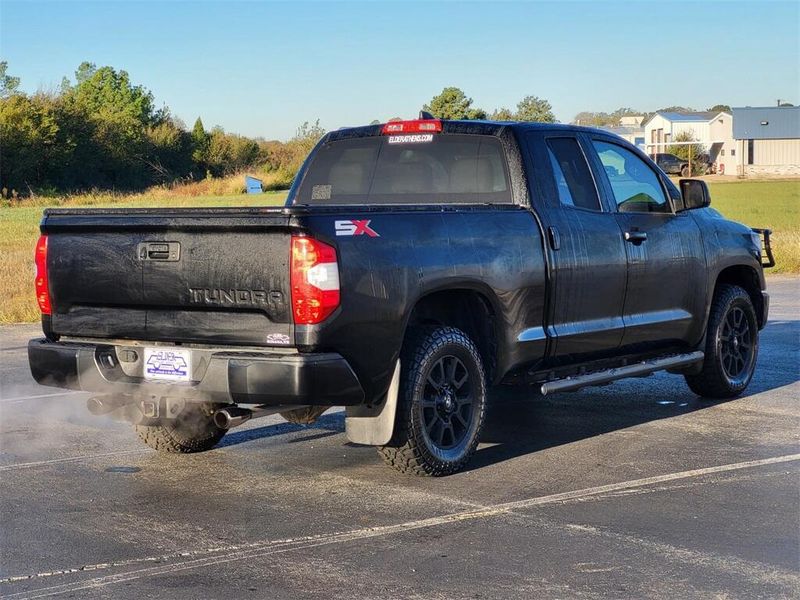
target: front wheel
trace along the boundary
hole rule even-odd
[[[749,294],[739,286],[723,284],[716,291],[711,308],[706,339],[705,356],[701,373],[685,376],[687,383],[692,391],[701,396],[718,399],[729,399],[737,396],[745,390],[753,376],[758,352],[758,325],[755,312]]]
[[[465,466],[476,449],[484,421],[486,406],[486,383],[481,357],[475,345],[463,331],[450,327],[412,329],[404,345],[401,357],[401,381],[394,432],[389,444],[378,449],[384,461],[399,471],[424,476],[443,476],[455,473]]]

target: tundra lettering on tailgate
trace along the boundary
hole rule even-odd
[[[266,305],[272,303],[281,303],[283,296],[281,292],[277,291],[268,292],[263,290],[206,288],[189,288],[190,302],[198,304],[221,305]]]

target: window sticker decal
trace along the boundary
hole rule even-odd
[[[411,134],[407,135],[397,135],[388,137],[388,144],[413,143],[423,143],[432,142],[434,137],[433,134]]]
[[[328,200],[331,198],[332,186],[330,185],[314,185],[312,189],[312,200]]]

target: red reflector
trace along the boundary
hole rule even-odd
[[[329,317],[340,304],[340,290],[337,258],[335,248],[312,238],[293,236],[291,240],[291,294],[293,318],[296,324],[317,324]]]
[[[49,286],[47,268],[47,257],[48,239],[46,235],[41,235],[37,242],[35,250],[35,266],[36,270],[35,279],[35,285],[36,297],[41,313],[47,315],[51,314],[51,306],[49,292]]]
[[[442,124],[440,120],[433,120],[427,119],[423,120],[400,121],[387,123],[383,126],[382,133],[385,135],[409,133],[430,132],[442,132]]]

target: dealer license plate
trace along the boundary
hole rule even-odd
[[[187,349],[169,348],[144,348],[144,379],[179,381],[190,381],[191,373],[191,351]]]

